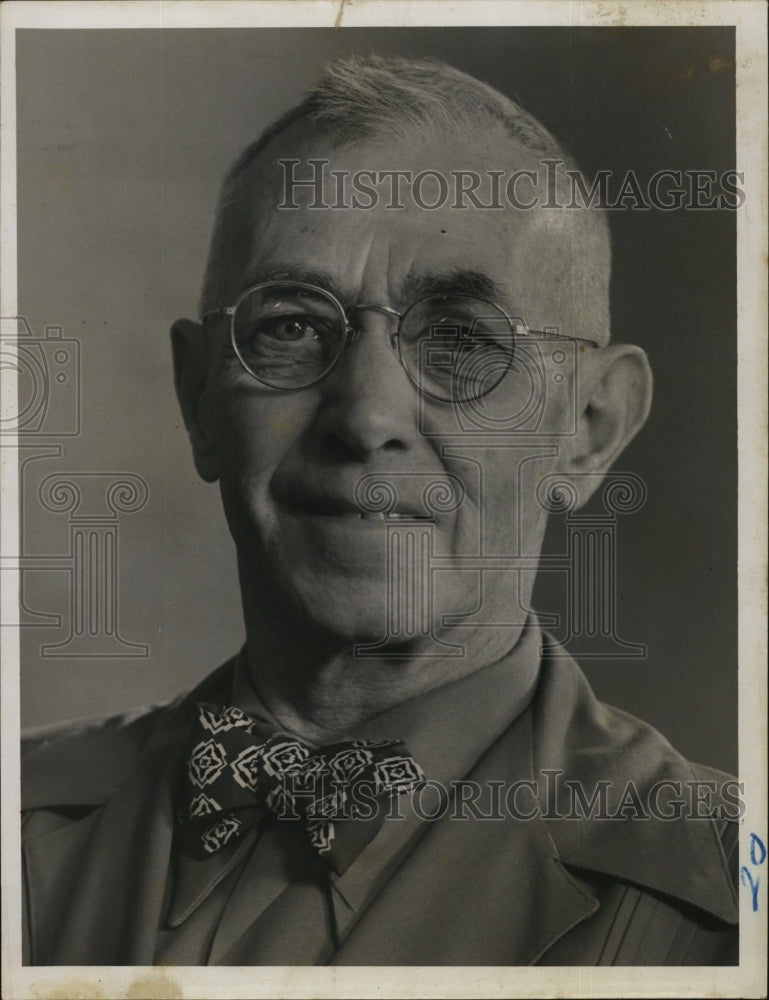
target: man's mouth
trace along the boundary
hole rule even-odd
[[[270,483],[273,501],[289,516],[341,522],[349,521],[375,524],[404,522],[439,523],[452,514],[464,500],[464,488],[459,478],[450,473],[426,472],[369,472],[363,475],[322,473],[324,470],[304,469],[303,474],[278,476]]]
[[[291,514],[300,516],[336,518],[336,519],[372,522],[413,521],[430,522],[434,521],[434,517],[423,510],[419,511],[410,507],[384,511],[366,511],[346,500],[328,497],[283,497],[280,504]]]
[[[369,521],[387,521],[408,520],[433,521],[431,516],[424,514],[419,515],[411,513],[394,511],[390,512],[351,512],[353,511],[329,516],[349,517]]]

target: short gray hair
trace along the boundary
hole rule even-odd
[[[244,228],[251,224],[240,211],[242,183],[251,166],[271,140],[296,122],[308,122],[318,133],[346,146],[373,138],[400,140],[416,130],[462,135],[484,123],[499,126],[508,137],[539,157],[559,159],[572,171],[579,168],[551,134],[531,113],[487,84],[436,59],[349,55],[330,62],[320,80],[301,102],[278,119],[239,155],[224,179],[218,203],[201,298],[201,313],[223,306],[236,290],[230,286],[230,276],[236,271],[235,262],[251,238]],[[606,285],[608,300],[608,273],[598,275],[597,269],[607,272],[608,253],[605,260],[589,261],[578,281],[594,293]],[[608,226],[601,211],[588,210],[590,235],[608,244]],[[608,335],[608,301],[599,322]]]

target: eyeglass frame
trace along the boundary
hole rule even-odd
[[[304,282],[287,279],[272,279],[249,286],[239,295],[231,306],[208,310],[202,314],[201,319],[204,324],[208,316],[229,316],[230,338],[232,347],[244,371],[262,385],[280,392],[301,391],[319,383],[331,373],[347,350],[349,346],[357,342],[364,330],[352,324],[344,307],[334,294],[323,287]],[[256,290],[269,287],[278,287],[287,285],[319,294],[329,299],[339,312],[344,324],[344,339],[342,345],[333,361],[320,375],[304,385],[285,387],[271,385],[253,371],[247,364],[241,354],[235,338],[235,315],[240,304]],[[484,392],[461,400],[439,396],[423,386],[411,372],[404,360],[400,343],[400,336],[404,318],[420,303],[429,299],[440,298],[465,297],[490,306],[499,312],[509,324],[513,337],[532,337],[585,343],[596,349],[600,349],[601,344],[591,339],[566,335],[555,332],[534,330],[527,327],[518,332],[518,326],[500,305],[484,298],[463,293],[430,293],[416,299],[402,312],[384,304],[372,303],[357,304],[351,309],[357,312],[363,310],[372,310],[398,319],[397,329],[389,335],[390,344],[407,376],[420,392],[437,401],[447,403],[464,403],[476,401],[494,390],[504,377]]]

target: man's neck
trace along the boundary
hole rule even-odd
[[[316,745],[340,738],[360,724],[401,703],[475,672],[497,661],[514,647],[520,638],[522,628],[462,630],[460,638],[454,637],[464,648],[463,656],[428,657],[418,645],[388,650],[389,656],[363,657],[323,636],[311,634],[298,623],[280,622],[273,616],[253,614],[246,614],[248,664],[253,687],[264,705],[286,730]]]

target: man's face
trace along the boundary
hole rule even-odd
[[[253,214],[253,247],[237,286],[238,291],[278,273],[325,286],[338,297],[362,334],[323,381],[302,390],[283,391],[267,388],[245,372],[227,345],[226,324],[219,320],[210,331],[214,346],[207,402],[217,444],[218,469],[226,514],[237,548],[244,592],[343,644],[381,639],[386,633],[388,587],[392,599],[420,604],[422,594],[403,597],[414,575],[393,560],[386,519],[362,516],[356,489],[364,477],[376,476],[395,487],[398,498],[390,531],[408,531],[404,516],[427,513],[422,497],[429,482],[460,482],[464,492],[459,507],[433,513],[430,557],[444,557],[443,569],[432,574],[432,617],[438,629],[446,616],[475,612],[475,622],[522,624],[534,577],[531,558],[539,554],[546,517],[534,493],[540,477],[557,467],[560,435],[572,420],[574,371],[566,364],[558,378],[552,377],[552,349],[542,352],[545,378],[537,384],[520,364],[475,409],[487,421],[459,427],[455,405],[424,398],[402,367],[389,339],[398,318],[354,306],[374,303],[404,312],[422,282],[439,280],[449,288],[469,274],[487,281],[507,313],[524,318],[530,328],[565,327],[570,322],[569,246],[559,212],[467,209],[424,210],[405,197],[405,210],[391,209],[384,189],[376,209],[309,210],[309,192],[296,210],[277,208],[284,199],[279,158],[300,158],[297,175],[306,176],[308,157],[330,159],[329,170],[437,170],[538,168],[532,157],[503,138],[479,139],[474,149],[457,149],[456,138],[414,138],[403,144],[368,144],[340,152],[294,128],[270,144],[252,173],[259,190],[248,210]],[[504,417],[521,411],[533,388],[547,397],[537,419],[538,433],[486,433],[486,428],[505,427]],[[462,557],[529,556],[528,570],[459,568]],[[567,360],[576,345],[566,343]]]

